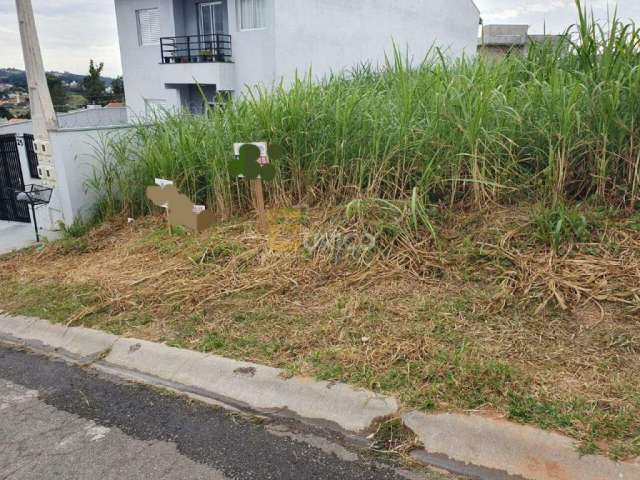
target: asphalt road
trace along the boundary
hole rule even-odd
[[[331,433],[284,420],[261,421],[143,386],[124,382],[76,366],[0,346],[0,480],[37,479],[91,480],[102,479],[201,479],[222,480],[231,479],[286,480],[329,479],[333,480],[380,479],[435,479],[449,478],[436,473],[407,472],[394,465],[374,460],[351,448],[344,447],[340,439]]]

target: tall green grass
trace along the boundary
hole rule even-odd
[[[435,50],[421,65],[413,65],[396,49],[381,71],[366,65],[344,74],[332,76],[318,83],[299,78],[290,88],[249,89],[244,97],[198,117],[185,113],[161,114],[150,123],[137,125],[128,135],[105,143],[101,168],[89,185],[102,195],[103,214],[124,209],[132,215],[148,211],[143,189],[157,177],[175,179],[184,192],[226,216],[250,206],[245,183],[232,178],[227,171],[234,142],[266,140],[284,146],[285,156],[277,165],[277,179],[266,187],[272,204],[333,204],[363,197],[408,201],[418,193],[422,201],[455,203],[465,201],[481,205],[491,201],[512,202],[527,198],[553,205],[567,200],[591,198],[631,208],[636,206],[640,193],[640,29],[615,19],[607,25],[598,25],[578,3],[578,21],[561,43],[533,46],[526,56],[512,55],[499,63],[467,58],[449,62]]]

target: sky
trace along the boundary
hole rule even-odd
[[[42,48],[46,70],[69,71],[75,73],[86,73],[90,57],[105,64],[104,74],[112,77],[121,73],[114,5],[113,0],[32,0]],[[560,33],[575,22],[576,14],[574,0],[475,0],[481,12],[485,24],[497,23],[531,24],[530,33]],[[15,0],[0,0],[0,67],[23,68],[23,63],[15,10]],[[640,0],[586,0],[597,18],[606,19],[608,10],[612,11],[617,7],[619,16],[640,23]]]

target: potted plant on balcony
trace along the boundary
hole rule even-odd
[[[202,62],[212,62],[213,60],[213,52],[210,50],[203,50],[199,52],[199,57]]]

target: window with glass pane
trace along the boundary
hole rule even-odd
[[[160,23],[159,8],[154,8],[150,9],[136,10],[139,45],[144,46],[158,45],[160,41]]]
[[[241,30],[249,30],[266,28],[265,0],[240,0],[240,26]]]
[[[214,24],[213,20],[214,14],[213,4],[200,4],[201,28],[201,35],[211,35],[215,33],[214,28]]]
[[[199,4],[200,28],[200,34],[205,36],[217,33],[225,33],[224,20],[225,13],[223,3],[219,1],[216,2],[208,2]]]

